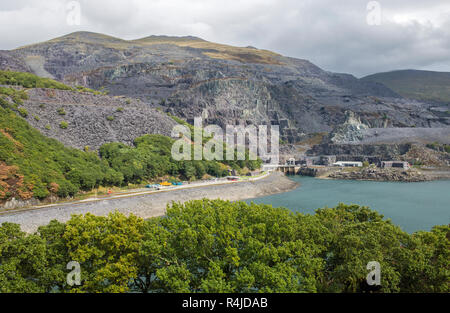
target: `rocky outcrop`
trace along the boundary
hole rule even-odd
[[[414,169],[405,170],[401,169],[390,169],[368,168],[361,168],[363,169],[351,170],[347,170],[335,171],[328,174],[327,178],[339,179],[352,180],[361,180],[384,181],[412,182],[428,181],[432,179],[424,174]]]
[[[298,172],[299,175],[306,176],[317,177],[326,175],[330,170],[329,168],[321,167],[301,167]]]
[[[346,114],[347,118],[344,124],[338,126],[331,135],[331,142],[340,144],[341,143],[357,143],[363,139],[363,132],[361,131],[368,129],[369,127],[361,122],[360,118],[352,111],[347,111]]]
[[[322,144],[316,145],[306,153],[310,155],[325,155],[348,156],[368,156],[377,157],[388,160],[395,159],[409,151],[412,145],[413,144],[358,144],[360,145],[352,144],[335,144],[326,143]]]
[[[30,72],[32,71],[30,67],[26,65],[26,64],[22,58],[16,56],[12,53],[8,51],[4,51],[0,50],[0,69],[5,70],[17,71],[22,72]]]
[[[443,151],[437,151],[422,145],[414,144],[408,152],[402,155],[400,159],[408,162],[411,164],[417,164],[430,166],[437,167],[450,167],[450,153]]]

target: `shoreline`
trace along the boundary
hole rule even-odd
[[[359,181],[369,181],[392,182],[419,182],[441,180],[450,180],[450,170],[446,168],[444,169],[423,169],[411,168],[407,169],[393,168],[385,168],[365,167],[361,168],[323,167],[310,167],[299,169],[299,174],[306,176],[311,176],[320,179],[350,180]]]
[[[422,182],[440,180],[446,180],[450,179],[450,171],[426,171],[410,168],[412,169],[395,169],[363,168],[352,171],[337,171],[329,172],[318,178],[327,179],[337,179],[361,181],[399,182]]]
[[[65,222],[70,219],[73,214],[83,214],[90,213],[95,215],[104,216],[112,212],[117,211],[126,215],[134,214],[145,219],[165,215],[167,205],[173,202],[183,202],[205,198],[214,199],[221,199],[231,201],[237,201],[260,197],[289,191],[297,188],[299,184],[286,177],[283,173],[277,172],[273,172],[265,177],[258,179],[227,184],[208,185],[189,188],[168,190],[163,192],[143,194],[127,197],[122,197],[107,199],[101,199],[90,202],[80,202],[64,204],[64,203],[31,210],[3,213],[0,217],[0,224],[4,222],[8,222],[20,224],[22,230],[30,233],[36,231],[39,226],[47,225],[51,220],[55,219],[61,222]]]

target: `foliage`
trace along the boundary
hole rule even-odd
[[[178,176],[187,179],[201,178],[206,173],[216,176],[224,176],[228,174],[227,170],[222,168],[218,162],[212,161],[175,161],[171,156],[171,148],[174,140],[168,137],[160,135],[146,135],[136,139],[134,143],[135,147],[130,147],[124,144],[118,143],[111,143],[103,145],[100,149],[100,156],[115,170],[123,174],[125,183],[138,183],[145,180],[150,180],[167,175]],[[202,163],[201,167],[198,163]]]
[[[215,161],[174,161],[171,156],[171,150],[173,139],[160,135],[147,135],[136,139],[134,148],[120,143],[111,143],[103,145],[100,149],[101,160],[95,152],[83,151],[67,148],[55,140],[47,138],[29,125],[26,121],[19,118],[10,109],[0,107],[0,160],[9,165],[17,165],[17,173],[21,178],[0,180],[7,184],[21,183],[22,185],[10,188],[11,193],[3,193],[2,200],[15,196],[26,198],[34,196],[42,199],[52,194],[50,186],[55,182],[59,187],[56,194],[61,197],[75,196],[79,191],[87,191],[100,186],[119,186],[130,183],[139,183],[168,175],[186,179],[192,179],[201,178],[206,174],[218,177],[228,175],[227,167],[223,164]],[[233,166],[238,168],[251,164],[255,161],[240,161]],[[59,124],[62,129],[68,128],[68,123],[63,121]],[[47,124],[46,129],[51,129]]]
[[[64,84],[48,78],[43,78],[30,73],[20,72],[6,71],[0,70],[0,84],[5,85],[12,85],[21,86],[27,88],[48,88],[66,90],[72,90],[72,88]]]
[[[25,88],[45,88],[76,91],[83,92],[88,92],[97,95],[102,95],[107,94],[107,91],[98,91],[88,88],[81,86],[77,86],[74,88],[52,79],[40,77],[31,73],[21,72],[8,71],[0,70],[0,85],[21,86]],[[18,101],[22,100],[26,100],[19,96]],[[0,93],[2,93],[1,89]]]
[[[15,173],[3,177],[0,181],[0,190],[1,200],[6,200],[13,197],[28,199],[32,197],[43,199],[53,194],[63,197],[73,196],[82,191],[87,191],[100,186],[119,186],[130,183],[139,183],[169,175],[178,178],[191,180],[202,177],[206,174],[218,177],[228,175],[227,165],[237,170],[247,167],[251,169],[259,168],[261,160],[249,161],[247,152],[247,160],[239,161],[225,161],[221,163],[214,161],[174,161],[171,157],[171,148],[174,141],[167,137],[159,135],[148,135],[135,139],[135,148],[116,143],[105,144],[100,150],[101,159],[93,152],[65,148],[61,143],[45,137],[23,120],[18,118],[14,111],[24,117],[28,116],[27,110],[9,102],[8,98],[28,99],[26,93],[20,89],[0,87],[0,156],[0,161],[9,166],[15,166]],[[23,86],[33,86],[41,84],[39,80],[34,80],[32,74],[7,72],[3,77],[7,83],[16,83]],[[46,86],[56,88],[60,85],[52,85],[51,80],[42,82]],[[69,125],[65,120],[58,125],[62,129],[67,129]],[[61,108],[57,111],[61,116],[66,114],[65,109]],[[47,124],[44,129],[51,130],[51,126]],[[52,184],[57,184],[58,188],[51,188]],[[39,120],[39,116],[34,116],[35,120]],[[9,188],[1,187],[3,184]],[[107,120],[113,120],[112,116]]]
[[[59,184],[57,195],[62,197],[73,196],[80,190],[90,190],[93,186],[117,184],[121,184],[123,179],[121,175],[109,167],[107,163],[100,160],[96,154],[90,152],[88,153],[67,147],[55,140],[46,137],[33,128],[24,120],[20,118],[11,110],[0,107],[0,160],[11,166],[17,166],[17,175],[23,176],[23,184],[15,189],[11,188],[10,197],[15,196],[24,197],[17,193],[21,191],[26,196],[28,191],[40,198],[48,197],[51,183]],[[17,179],[6,178],[0,180],[6,183],[17,183]]]
[[[242,169],[246,167],[251,170],[254,170],[260,168],[262,164],[262,160],[258,158],[255,160],[251,160],[248,149],[245,150],[244,160],[238,160],[238,154],[235,148],[234,157],[232,160],[223,160],[222,163],[227,165],[236,170]],[[182,119],[171,114],[167,112],[167,115],[180,125],[184,125],[189,129],[191,136],[190,140],[193,141],[194,139],[194,132],[197,131],[202,132],[202,143],[203,145],[208,141],[212,140],[212,137],[205,136],[202,129],[197,129],[192,125],[188,123]],[[226,152],[227,147],[225,143],[223,143],[223,150],[225,154],[225,150]],[[218,174],[213,176],[219,176]]]
[[[106,217],[101,217],[88,214],[84,216],[74,216],[66,225],[66,229],[63,236],[70,260],[79,262],[83,271],[83,286],[71,290],[77,292],[124,292],[129,291],[128,285],[130,280],[136,278],[137,274],[137,253],[142,235],[141,234],[143,227],[144,221],[136,216],[125,217],[124,214],[114,213]]]
[[[21,116],[25,118],[26,117],[28,116],[28,111],[24,108],[19,108],[18,111]]]
[[[79,92],[84,92],[91,93],[95,95],[106,95],[109,93],[106,91],[99,91],[95,90],[82,86],[76,86],[75,89],[76,90]]]
[[[381,265],[381,292],[449,292],[450,272],[450,226],[436,226],[429,232],[422,231],[409,235],[376,212],[364,207],[340,204],[335,208],[318,209],[314,215],[305,215],[267,205],[202,199],[181,204],[173,203],[167,210],[167,216],[144,221],[132,215],[128,217],[116,212],[104,217],[90,215],[75,215],[65,224],[55,221],[38,229],[38,233],[26,235],[16,224],[4,223],[0,228],[0,291],[7,292],[233,292],[363,292],[361,285],[368,273],[366,266],[369,261],[378,261]],[[65,281],[66,265],[71,260],[81,264],[81,286],[68,287]]]

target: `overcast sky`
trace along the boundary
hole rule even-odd
[[[450,72],[450,0],[385,0],[375,1],[355,0],[144,0],[78,0],[81,14],[80,25],[69,25],[77,22],[77,10],[65,0],[0,0],[0,49],[13,49],[20,46],[46,40],[79,30],[104,33],[126,39],[134,39],[151,35],[191,35],[200,37],[206,40],[240,46],[252,46],[271,50],[287,56],[308,59],[325,70],[350,73],[358,77],[377,72],[399,69],[424,69]]]

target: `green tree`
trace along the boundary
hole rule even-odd
[[[71,220],[67,222],[63,238],[65,240],[70,260],[80,262],[82,274],[82,285],[71,289],[72,292],[125,292],[129,291],[129,281],[137,277],[137,264],[136,259],[144,221],[136,216],[125,217],[123,214],[116,213],[112,213],[105,217],[95,216],[91,214],[87,214],[84,216],[73,216]]]
[[[13,292],[17,293],[24,292],[44,292],[48,290],[46,289],[48,264],[46,257],[46,246],[44,241],[37,235],[28,235],[20,230],[20,225],[8,223],[3,223],[0,229],[0,292],[7,293]]]

